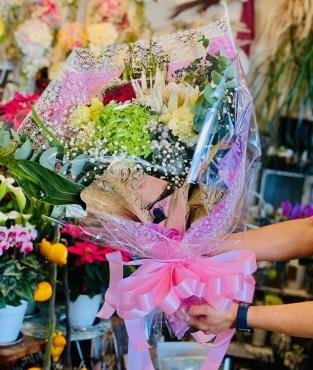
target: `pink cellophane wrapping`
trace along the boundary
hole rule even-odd
[[[237,71],[238,85],[235,102],[235,117],[225,137],[226,154],[212,159],[217,174],[212,177],[203,155],[207,144],[206,129],[209,134],[214,121],[214,112],[208,111],[205,124],[199,137],[189,174],[184,185],[163,199],[158,199],[168,183],[149,175],[139,175],[129,167],[125,172],[125,163],[119,158],[107,159],[110,163],[104,175],[82,193],[90,217],[82,221],[85,232],[100,243],[109,244],[127,250],[139,258],[129,264],[140,266],[130,277],[122,279],[123,263],[120,252],[115,252],[108,256],[111,275],[109,288],[105,297],[105,303],[98,316],[109,317],[116,311],[125,321],[129,336],[128,370],[143,370],[154,369],[149,354],[146,333],[145,318],[155,311],[163,311],[172,329],[180,337],[188,328],[184,314],[190,304],[206,302],[221,310],[228,309],[234,300],[252,301],[254,286],[252,274],[256,270],[255,256],[248,250],[235,250],[218,255],[212,255],[219,247],[228,244],[227,235],[244,227],[245,206],[250,183],[253,178],[254,161],[260,155],[258,136],[254,120],[253,103],[236,55],[232,61]],[[35,106],[38,116],[60,137],[67,137],[66,117],[71,108],[78,104],[88,104],[94,96],[101,96],[101,87],[121,74],[128,49],[127,45],[117,45],[109,48],[100,59],[87,50],[76,50],[71,54],[57,80],[51,83]],[[198,44],[199,35],[218,40],[226,36],[231,40],[231,33],[226,19],[222,19],[203,28],[155,38],[155,53],[159,50],[169,57],[168,77],[175,70],[187,65],[196,58],[203,56],[203,51]],[[233,329],[218,335],[210,348],[208,356],[201,369],[217,370],[233,334]],[[193,202],[190,184],[197,184],[200,190],[195,202],[200,202],[206,211],[206,215],[189,224],[188,215]],[[41,137],[41,143],[48,145],[29,117],[24,122],[23,131]],[[155,208],[162,208],[167,219],[159,224],[152,224],[151,211]],[[215,336],[195,333],[194,338],[202,344],[209,341]],[[118,203],[123,211],[123,217],[112,211]],[[135,45],[147,47],[148,41],[140,41]],[[130,219],[129,215],[135,215],[134,219]]]

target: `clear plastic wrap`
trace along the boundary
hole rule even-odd
[[[74,179],[86,186],[80,195],[87,207],[87,217],[81,221],[86,234],[101,243],[130,251],[135,258],[133,264],[142,265],[129,277],[122,280],[121,271],[122,262],[118,251],[110,258],[111,279],[105,305],[100,314],[107,317],[115,310],[124,319],[130,336],[129,361],[133,369],[148,369],[152,366],[147,356],[144,319],[153,316],[153,312],[163,312],[172,330],[180,338],[188,328],[184,314],[190,304],[207,302],[220,309],[227,309],[233,300],[252,300],[254,282],[251,275],[255,268],[255,261],[250,251],[236,251],[215,255],[217,249],[228,244],[227,235],[242,228],[249,185],[254,175],[254,164],[260,153],[258,135],[255,123],[253,105],[233,43],[227,20],[222,19],[206,27],[163,36],[151,41],[140,41],[131,46],[119,45],[108,48],[103,55],[97,56],[86,50],[77,50],[72,53],[58,79],[50,84],[35,106],[36,112],[52,135],[62,142],[67,149],[67,164],[63,163],[62,172],[71,177],[74,164],[82,169]],[[47,139],[28,116],[22,130],[38,137],[41,144],[49,146]],[[214,344],[221,347],[230,341],[232,333],[221,333]],[[213,361],[210,369],[217,368],[223,353],[221,349],[215,357],[209,356],[206,363]],[[205,339],[195,336],[201,342],[212,339],[210,335]]]

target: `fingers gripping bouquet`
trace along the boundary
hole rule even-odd
[[[92,55],[88,50],[76,50],[69,58],[59,78],[50,85],[34,108],[50,135],[41,138],[44,145],[49,145],[56,137],[66,147],[66,162],[61,171],[85,187],[80,196],[86,205],[88,216],[83,221],[85,231],[96,239],[117,246],[117,251],[107,255],[111,272],[110,283],[100,315],[108,318],[115,310],[125,321],[129,336],[129,369],[152,369],[145,331],[145,319],[155,312],[162,311],[173,332],[180,338],[189,327],[181,313],[187,310],[190,303],[206,303],[225,311],[235,300],[252,301],[254,287],[253,272],[256,268],[254,255],[244,249],[213,256],[213,252],[226,241],[227,235],[242,226],[244,205],[255,159],[259,156],[258,138],[253,118],[253,106],[232,41],[227,21],[223,19],[204,28],[163,36],[150,42],[140,41],[130,47],[126,45],[112,46],[101,56]],[[230,331],[217,335],[202,369],[217,369],[234,331]],[[140,266],[131,276],[122,279],[123,261],[119,250],[126,249],[135,257],[132,263]],[[211,340],[214,334],[194,333],[195,339],[203,344]],[[24,124],[24,131],[34,132],[36,128],[29,117]]]

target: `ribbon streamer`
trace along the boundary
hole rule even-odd
[[[161,309],[166,316],[178,311],[183,301],[190,297],[196,297],[208,303],[217,309],[224,310],[228,309],[234,300],[251,302],[253,297],[255,282],[252,274],[256,269],[255,255],[252,251],[241,249],[210,257],[206,256],[181,260],[167,260],[145,259],[124,263],[120,252],[114,252],[107,255],[110,267],[110,284],[105,296],[105,302],[97,316],[109,319],[116,309],[119,316],[124,319],[129,337],[129,361],[128,370],[153,369],[145,331],[145,316],[157,308]],[[201,369],[208,369],[213,370],[218,369],[235,330],[229,330],[217,335],[214,344],[210,345],[208,355]],[[124,265],[141,265],[131,276],[124,279],[122,277]],[[196,341],[203,344],[212,339],[212,335],[206,335],[200,331],[192,335]]]

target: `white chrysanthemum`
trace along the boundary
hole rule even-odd
[[[116,28],[112,23],[106,22],[99,23],[93,24],[87,27],[87,35],[90,48],[94,51],[100,51],[107,46],[116,42],[118,38],[118,32]]]
[[[24,55],[29,56],[35,59],[43,56],[49,48],[51,46],[53,38],[52,33],[48,26],[43,22],[37,19],[32,19],[26,21],[18,26],[17,30],[15,32],[15,39],[18,46],[21,51]]]

